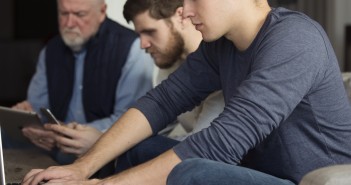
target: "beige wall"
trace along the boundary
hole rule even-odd
[[[127,0],[106,0],[107,6],[108,6],[107,13],[110,18],[116,21],[121,24],[130,28],[133,29],[133,25],[132,24],[128,24],[125,20],[123,16],[123,7],[126,1]]]

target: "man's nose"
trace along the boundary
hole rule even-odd
[[[140,36],[141,42],[141,47],[142,49],[146,49],[150,47],[151,45],[150,41],[144,36]]]
[[[67,27],[71,28],[76,26],[76,21],[74,15],[70,14],[67,16],[66,25]]]
[[[189,0],[184,0],[183,7],[183,13],[182,15],[184,19],[194,17],[195,14],[193,9],[193,5],[191,1]]]

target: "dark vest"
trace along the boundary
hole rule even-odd
[[[126,61],[132,44],[137,36],[134,32],[106,18],[100,27],[98,32],[86,45],[87,53],[84,62],[84,66],[82,99],[86,120],[89,122],[109,116],[113,113],[114,107],[117,84],[122,72],[122,69]],[[75,59],[72,51],[64,43],[61,37],[58,36],[49,41],[46,47],[46,66],[49,100],[50,107],[59,120],[65,120],[67,114],[70,101],[72,96],[75,70]]]

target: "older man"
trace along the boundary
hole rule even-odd
[[[152,88],[152,76],[153,66],[152,59],[139,48],[139,40],[134,32],[122,26],[106,17],[106,5],[104,0],[57,0],[60,35],[50,40],[40,54],[37,70],[30,84],[27,101],[18,104],[13,108],[38,111],[40,107],[50,108],[54,115],[60,120],[69,124],[58,127],[53,132],[49,124],[42,128],[30,126],[23,129],[23,133],[36,145],[48,151],[54,150],[55,159],[63,165],[72,162],[75,157],[83,154],[93,145],[103,132],[107,130],[135,101],[139,97]]]

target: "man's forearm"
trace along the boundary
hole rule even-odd
[[[121,173],[104,180],[101,184],[108,183],[106,184],[125,185],[133,184],[154,185],[166,185],[167,178],[171,171],[177,164],[181,162],[178,156],[175,154],[173,150],[170,150],[156,158],[138,166],[125,171]]]
[[[110,161],[122,154],[129,149],[152,134],[151,128],[147,120],[143,114],[139,110],[131,108],[107,131],[100,138],[87,153],[78,159],[76,161],[74,164],[82,167],[84,172],[84,176],[89,177],[99,169]]]

